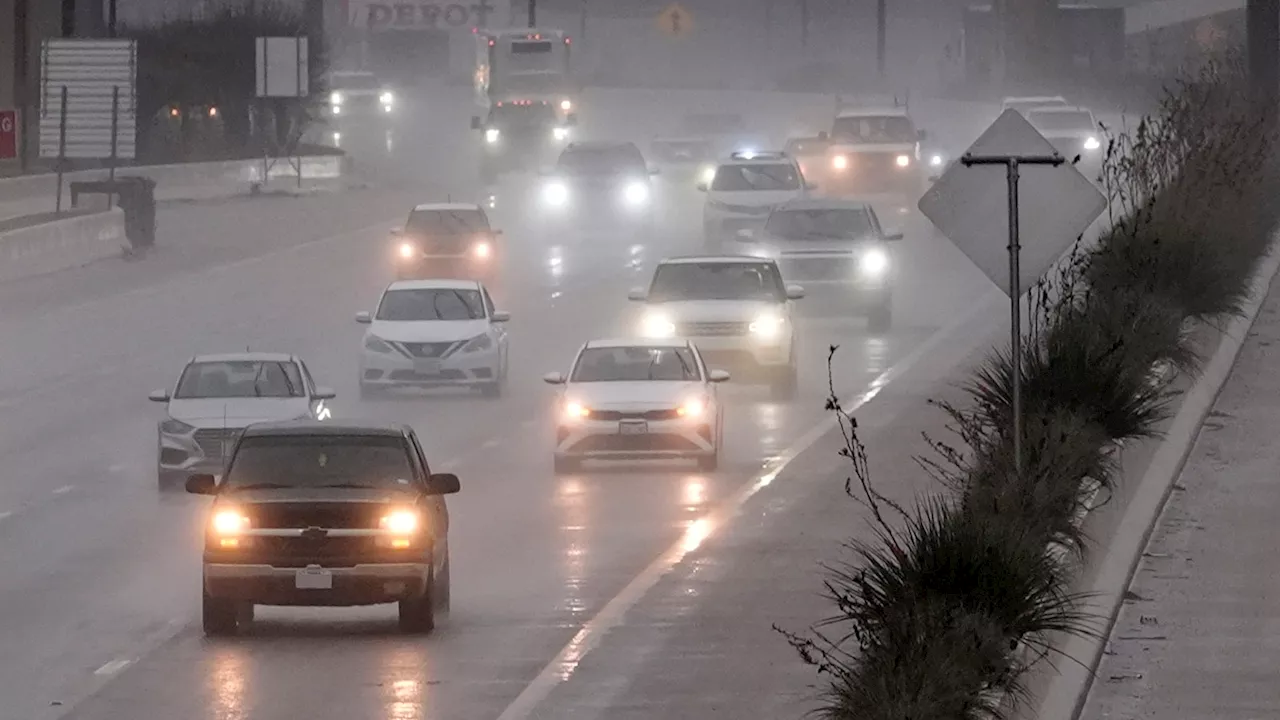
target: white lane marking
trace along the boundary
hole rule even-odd
[[[499,440],[495,438],[491,438],[483,443],[482,446],[484,448],[490,448],[495,447],[499,445]]]
[[[837,425],[838,417],[830,412],[824,418],[768,464],[766,471],[713,511],[692,523],[681,538],[634,578],[593,617],[582,626],[570,641],[500,715],[497,720],[526,720],[557,686],[571,678],[584,658],[597,647],[603,638],[621,623],[627,612],[637,605],[654,586],[717,529],[732,519],[753,496],[766,487],[797,457]],[[887,385],[951,339],[952,335],[980,315],[989,311],[988,302],[979,302],[958,321],[935,333],[899,362],[876,377],[854,401],[845,405],[846,412],[855,412],[881,392]]]
[[[14,511],[4,511],[0,513],[0,520],[6,519],[14,515]]]
[[[133,661],[129,659],[125,659],[121,658],[110,661],[104,664],[94,671],[94,675],[103,676],[113,675],[119,672],[132,663]]]
[[[65,494],[73,490],[74,486],[70,485],[66,485],[58,488],[52,491],[54,495],[60,495]]]

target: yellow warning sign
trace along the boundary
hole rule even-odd
[[[673,3],[662,9],[657,18],[657,23],[660,30],[672,37],[678,38],[686,36],[694,30],[693,15],[678,3]]]

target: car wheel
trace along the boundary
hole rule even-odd
[[[428,581],[426,590],[419,596],[400,600],[398,604],[398,619],[400,628],[403,632],[415,634],[423,634],[431,632],[435,626],[435,580],[433,574]]]
[[[580,467],[580,462],[577,458],[556,456],[554,459],[554,470],[556,474],[569,474],[577,472]]]
[[[206,588],[202,594],[202,627],[205,634],[212,637],[236,635],[239,624],[239,609],[234,601],[209,595]]]
[[[794,363],[779,371],[771,383],[771,393],[774,399],[784,401],[794,399],[797,393],[798,385],[798,375],[797,368]]]
[[[886,299],[871,309],[867,317],[868,327],[869,331],[873,333],[884,333],[889,331],[892,326],[892,306],[889,300]]]

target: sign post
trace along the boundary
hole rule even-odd
[[[1013,435],[1016,471],[1021,474],[1023,437],[1021,392],[1023,359],[1021,303],[1025,292],[1044,276],[1070,246],[1107,206],[1104,195],[1068,161],[1018,112],[1007,109],[973,144],[958,163],[947,170],[920,200],[918,209],[1010,297],[1012,370]],[[1001,237],[1008,238],[1002,254],[996,241]]]
[[[264,100],[272,98],[303,98],[309,96],[309,57],[308,38],[304,36],[294,37],[257,37],[256,42],[257,97]],[[302,165],[301,156],[290,158],[290,164],[296,170],[298,188],[302,186]],[[272,162],[264,146],[263,179],[264,186],[268,180]],[[277,125],[287,119],[277,116],[275,120]]]
[[[662,10],[657,17],[657,25],[661,31],[674,38],[681,38],[691,33],[694,28],[693,15],[678,3],[671,3]]]

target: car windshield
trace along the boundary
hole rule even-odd
[[[239,444],[222,482],[223,491],[266,486],[290,488],[365,487],[377,489],[411,489],[414,476],[413,466],[404,440],[399,437],[368,436],[354,437],[323,435],[319,436],[268,436],[246,437]]]
[[[787,163],[762,163],[760,164],[741,164],[723,165],[717,168],[711,187],[713,191],[733,192],[756,191],[787,191],[800,189],[801,179],[794,165]]]
[[[580,355],[569,380],[574,383],[597,382],[622,382],[655,381],[689,382],[701,380],[701,374],[695,357],[688,347],[628,346],[630,347],[615,347],[587,348]]]
[[[557,168],[565,174],[576,175],[611,175],[629,173],[645,174],[647,169],[642,156],[634,146],[619,146],[604,148],[583,148],[567,150],[560,155]]]
[[[648,296],[651,302],[662,302],[688,300],[745,300],[783,302],[787,295],[776,265],[771,263],[745,261],[704,263],[687,262],[662,264],[657,268]]]
[[[1031,111],[1028,116],[1030,123],[1040,131],[1090,131],[1095,129],[1095,125],[1092,115],[1086,111]]]
[[[903,143],[914,142],[918,139],[916,130],[911,120],[904,116],[869,116],[867,117],[847,117],[837,118],[833,125],[831,137],[834,142],[855,143]]]
[[[862,239],[875,235],[875,227],[867,209],[829,209],[780,210],[772,213],[767,221],[765,229],[768,234],[780,238],[797,240],[812,239]]]
[[[483,319],[485,315],[481,292],[475,289],[424,288],[391,290],[385,293],[376,313],[376,320],[398,322],[441,321],[463,321]]]
[[[486,215],[480,209],[453,209],[451,210],[415,210],[411,212],[405,227],[405,233],[413,235],[467,235],[487,232],[490,228]]]
[[[333,90],[379,90],[380,84],[376,76],[372,74],[337,74],[331,77],[331,85]]]
[[[294,398],[305,397],[305,390],[298,366],[293,361],[199,361],[188,364],[180,377],[174,399],[250,398],[254,397],[277,398]]]
[[[529,105],[504,104],[493,106],[490,115],[490,123],[499,128],[547,127],[556,123],[556,116],[555,111],[549,104],[540,103]]]

